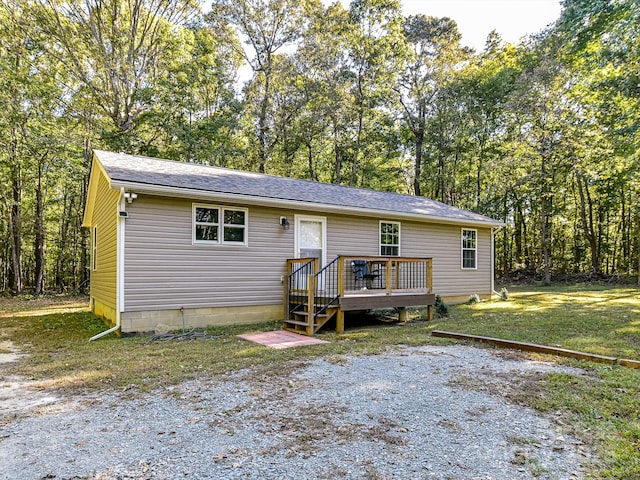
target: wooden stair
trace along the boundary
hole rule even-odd
[[[315,316],[309,312],[308,303],[302,305],[302,310],[296,310],[295,308],[290,311],[290,318],[284,320],[284,329],[290,331],[310,336],[312,336],[316,333],[338,313],[339,305],[326,307],[323,313],[316,314]],[[325,305],[316,305],[316,308],[323,308]]]

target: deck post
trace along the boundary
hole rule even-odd
[[[387,258],[385,267],[386,269],[386,286],[385,284],[386,290],[386,295],[391,295],[392,293],[392,267],[391,269],[392,262],[390,258]]]
[[[342,309],[338,309],[336,317],[336,333],[340,334],[344,333],[344,312]]]
[[[284,293],[284,321],[289,320],[290,314],[290,298],[289,285],[290,277],[289,279],[290,271],[284,277],[284,283],[283,287]]]
[[[408,318],[407,316],[407,312],[406,307],[400,307],[399,310],[399,322],[404,323],[406,323]]]
[[[339,256],[337,267],[337,281],[338,297],[340,298],[344,296],[345,280],[345,272],[344,274],[346,260]],[[340,308],[338,308],[336,319],[336,333],[344,333],[344,311]]]
[[[314,332],[315,314],[315,275],[308,275],[307,280],[307,288],[308,290],[307,295],[308,301],[307,314],[307,326],[306,330],[308,336],[313,336]]]
[[[432,276],[432,259],[430,258],[426,260],[427,274],[427,288],[429,293],[433,293]],[[433,321],[433,312],[434,310],[433,305],[428,305],[427,310],[427,317],[428,321]]]

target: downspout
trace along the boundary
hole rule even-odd
[[[491,229],[491,291],[493,294],[500,295],[495,289],[495,236],[504,226],[499,226]]]
[[[89,341],[93,341],[114,332],[118,331],[121,327],[121,313],[123,309],[124,267],[124,237],[125,217],[119,214],[126,210],[124,193],[125,193],[124,187],[120,188],[120,196],[116,213],[117,217],[116,246],[116,306],[116,322],[115,326],[96,335],[90,338]]]

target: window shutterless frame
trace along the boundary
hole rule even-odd
[[[477,270],[477,229],[461,229],[461,268],[464,270]]]
[[[379,254],[382,256],[400,256],[400,234],[401,226],[400,222],[386,221],[379,221]]]
[[[194,203],[192,206],[192,243],[197,244],[220,245],[233,245],[248,246],[248,209],[239,207]]]

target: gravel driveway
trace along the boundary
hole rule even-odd
[[[266,370],[243,370],[222,379],[192,381],[147,395],[137,392],[64,398],[48,397],[48,402],[32,402],[20,413],[17,403],[0,411],[0,479],[340,479],[581,479],[581,467],[590,457],[581,442],[563,433],[553,420],[508,402],[498,393],[500,386],[516,376],[531,376],[550,371],[567,371],[581,376],[581,370],[498,355],[499,351],[465,346],[427,346],[391,350],[384,355],[319,359],[297,366],[288,364],[289,373],[274,375]],[[468,388],[469,383],[492,388]]]

